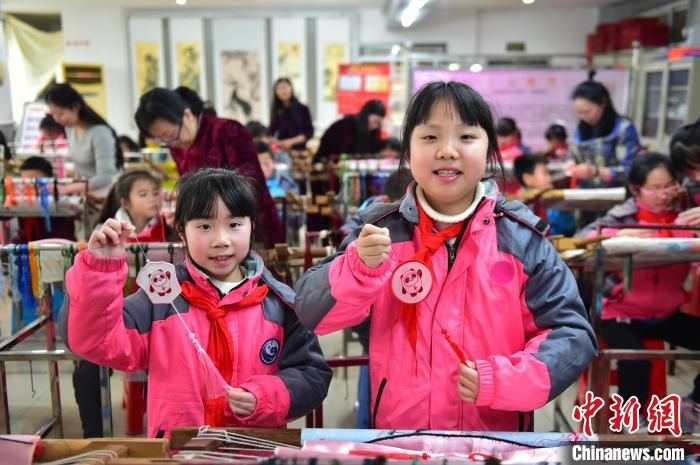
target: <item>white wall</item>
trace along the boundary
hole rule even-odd
[[[386,20],[380,8],[359,9],[359,44],[382,44],[411,42],[416,43],[438,43],[443,42],[447,43],[449,53],[458,54],[472,54],[474,50],[474,17],[463,14],[442,18],[438,21],[429,17],[409,28],[388,29]]]
[[[123,10],[115,8],[81,9],[66,9],[61,12],[65,46],[65,62],[73,64],[99,64],[103,65],[107,98],[107,120],[119,134],[126,133],[137,135],[132,113],[132,95],[130,89],[129,59],[127,48],[127,34],[126,17]]]
[[[490,13],[481,15],[480,34],[481,53],[498,54],[506,53],[504,45],[508,42],[526,42],[526,53],[540,54],[586,53],[586,35],[595,31],[599,11],[595,8],[582,8],[548,9],[543,13],[542,9],[536,8],[528,9],[521,9]]]
[[[505,43],[511,41],[525,42],[527,54],[542,54],[585,53],[586,35],[595,30],[598,16],[598,8],[545,9],[535,7],[477,13],[473,11],[459,10],[452,12],[433,11],[422,21],[407,29],[403,28],[393,30],[389,30],[381,9],[360,9],[359,40],[360,44],[401,43],[409,42],[418,43],[447,43],[447,53],[456,55],[489,54],[505,54]]]

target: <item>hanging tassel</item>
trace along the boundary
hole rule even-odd
[[[19,260],[17,246],[11,243],[8,247],[8,268],[12,301],[12,318],[11,333],[16,333],[22,326],[22,314],[21,295],[19,283],[19,267],[18,262]]]
[[[41,179],[41,178],[37,180],[37,184],[39,192],[40,205],[44,215],[44,219],[45,227],[48,232],[52,231],[51,227],[51,223],[49,211],[49,196],[46,179]]]
[[[19,277],[19,287],[22,300],[22,322],[24,326],[30,323],[36,319],[36,312],[37,304],[32,291],[31,275],[29,261],[28,245],[22,243],[19,247],[18,273]]]
[[[36,192],[30,180],[23,180],[23,186],[25,201],[28,206],[33,207],[35,202]]]
[[[5,191],[6,195],[4,204],[4,208],[9,208],[17,205],[17,200],[16,195],[13,178],[7,175],[4,180]]]
[[[33,295],[38,303],[43,298],[44,292],[43,283],[41,277],[41,270],[39,258],[39,251],[36,245],[30,243],[29,248],[29,262]]]

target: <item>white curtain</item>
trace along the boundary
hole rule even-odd
[[[35,100],[42,89],[55,78],[58,66],[63,60],[64,53],[63,32],[45,32],[37,29],[19,20],[11,15],[5,15],[5,29],[13,111],[15,121],[19,122],[22,117],[24,104]]]

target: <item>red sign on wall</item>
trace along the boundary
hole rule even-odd
[[[388,109],[389,105],[390,83],[390,64],[344,64],[339,67],[339,78],[337,89],[337,96],[338,114],[353,114],[358,112],[367,101],[374,99],[380,99]]]

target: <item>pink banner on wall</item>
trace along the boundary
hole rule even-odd
[[[413,89],[414,93],[426,83],[434,81],[456,81],[466,83],[482,94],[490,105],[496,119],[506,116],[514,118],[523,135],[523,142],[535,151],[542,149],[546,143],[544,136],[546,128],[554,123],[564,124],[571,138],[578,121],[574,113],[571,95],[577,84],[587,79],[588,75],[587,70],[514,70],[471,72],[467,70],[454,71],[442,70],[418,69],[413,71]],[[628,72],[621,70],[602,70],[597,72],[595,79],[603,83],[609,90],[615,107],[619,113],[625,114],[627,110],[628,94]]]

